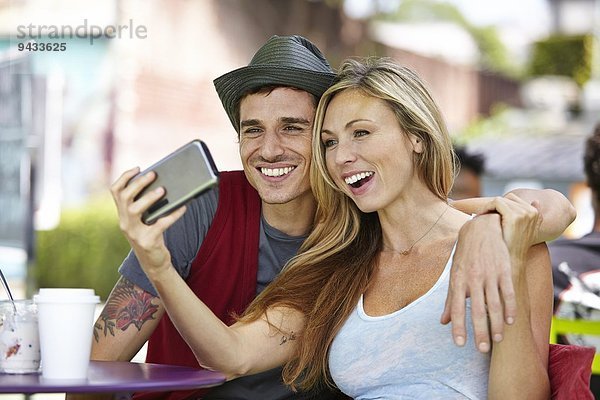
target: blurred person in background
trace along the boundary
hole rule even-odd
[[[115,286],[95,327],[92,358],[99,360],[130,360],[149,338],[147,362],[193,366],[200,366],[166,313],[164,304],[139,264],[165,263],[174,267],[192,291],[193,296],[204,301],[221,320],[228,324],[232,322],[231,312],[241,314],[252,300],[280,271],[282,267],[297,251],[310,232],[316,208],[308,176],[311,154],[311,131],[317,100],[335,76],[317,47],[300,36],[272,37],[257,53],[248,66],[235,70],[216,79],[215,85],[224,107],[240,139],[240,150],[244,171],[222,172],[218,189],[209,191],[150,227],[140,221],[141,212],[163,195],[159,191],[134,201],[131,196],[155,178],[150,174],[126,187],[128,180],[139,172],[137,168],[124,173],[114,184],[112,190],[119,212],[121,227],[133,249],[120,268],[121,278]],[[452,313],[458,334],[465,324],[458,316],[464,315],[466,294],[482,286],[499,288],[497,293],[511,293],[512,287],[503,287],[510,278],[509,262],[481,244],[503,239],[497,235],[498,221],[479,225],[461,237],[456,253],[461,261],[455,262],[451,281],[456,282],[454,294],[448,301],[448,310],[459,309],[458,314]],[[334,393],[295,394],[281,383],[281,368],[259,375],[233,380],[205,395],[201,392],[148,395],[144,398],[186,398],[190,396],[212,399],[249,399],[326,398],[338,395]],[[568,224],[571,206],[564,196],[552,191],[525,191],[520,193],[528,202],[537,201],[544,218],[539,240],[557,237]],[[490,341],[486,315],[476,330],[477,342]],[[505,309],[492,311],[500,314],[500,322],[516,314],[516,305],[508,300]],[[495,335],[504,328],[495,318],[492,329]],[[485,201],[478,206],[485,212]],[[486,248],[485,252],[474,250]]]
[[[455,146],[455,152],[459,165],[459,172],[455,180],[451,191],[449,197],[454,200],[458,200],[477,197],[481,197],[481,176],[484,172],[485,168],[485,156],[481,154],[469,152],[464,146]]]
[[[600,309],[595,309],[576,303],[580,297],[579,291],[589,291],[600,297],[600,133],[600,123],[598,123],[593,132],[586,142],[584,154],[584,167],[587,183],[591,191],[591,201],[594,214],[594,221],[592,231],[581,238],[573,240],[565,239],[559,239],[549,244],[549,248],[553,267],[555,313],[563,318],[592,319],[596,320],[600,319]],[[600,350],[600,341],[594,336],[577,335],[570,338],[561,338],[561,342],[594,347]],[[600,376],[592,374],[591,383],[591,388],[597,398],[600,398]]]

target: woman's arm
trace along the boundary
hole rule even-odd
[[[513,195],[506,196],[512,200],[504,204],[510,211],[512,221],[503,226],[503,239],[509,250],[512,278],[518,311],[512,324],[505,327],[503,340],[493,343],[488,390],[488,399],[548,399],[550,395],[550,386],[547,370],[548,352],[549,346],[548,341],[552,311],[552,302],[553,290],[551,269],[546,244],[531,247],[536,237],[539,226],[539,211],[528,202]]]
[[[520,271],[513,274],[513,279],[518,309],[515,321],[512,325],[504,327],[504,340],[493,345],[489,380],[488,399],[550,399],[550,387],[547,369],[549,345],[548,341],[552,311],[552,280],[549,255],[545,244],[539,244],[530,249],[525,261],[514,260],[513,268]]]
[[[261,372],[284,364],[291,356],[295,348],[296,338],[302,331],[304,320],[300,312],[284,308],[270,309],[263,318],[247,323],[237,323],[229,327],[216,317],[204,303],[200,301],[173,267],[158,273],[149,274],[149,278],[159,293],[168,314],[181,335],[189,345],[201,365],[207,368],[223,372],[231,379],[241,376]]]
[[[560,236],[567,227],[572,223],[576,216],[576,212],[573,206],[564,195],[559,192],[552,189],[534,190],[536,189],[516,189],[504,195],[513,194],[530,204],[535,202],[542,218],[538,234],[535,239],[535,243],[539,243],[555,239]],[[497,198],[491,197],[483,197],[460,200],[452,202],[452,206],[468,214],[479,214],[497,210]]]

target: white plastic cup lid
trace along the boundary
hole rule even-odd
[[[33,296],[34,303],[70,303],[74,302],[79,303],[100,303],[100,298],[95,293],[94,289],[72,288],[40,288],[38,294]]]

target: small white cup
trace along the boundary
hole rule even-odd
[[[87,380],[87,372],[89,365],[93,330],[95,305],[101,300],[94,293],[94,289],[43,288],[33,297],[38,309],[38,313],[42,371],[42,377],[46,379],[79,380]]]

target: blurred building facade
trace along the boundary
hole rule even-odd
[[[178,0],[113,0],[102,2],[71,0],[25,0],[0,4],[0,49],[17,45],[18,26],[85,26],[83,38],[59,38],[67,43],[67,51],[59,53],[30,52],[34,74],[44,77],[64,92],[62,98],[54,99],[53,104],[61,103],[62,117],[54,122],[61,131],[61,149],[59,163],[62,167],[62,205],[80,204],[91,194],[106,191],[109,184],[123,171],[134,166],[145,167],[191,139],[200,138],[206,141],[214,154],[218,167],[222,169],[240,168],[236,135],[221,107],[212,83],[215,77],[246,64],[257,48],[273,34],[302,34],[314,41],[324,52],[335,68],[344,57],[355,55],[388,55],[413,68],[429,82],[444,111],[452,130],[460,129],[481,114],[485,115],[497,101],[517,103],[515,82],[479,71],[474,67],[426,56],[392,46],[372,33],[366,21],[356,21],[345,16],[341,2],[294,0],[257,0],[250,2],[239,0],[208,0],[197,2]],[[102,36],[90,42],[91,25],[100,27],[113,26],[144,27],[145,37],[131,37],[125,34],[112,39]],[[47,32],[36,41],[50,41]]]
[[[416,70],[429,84],[454,134],[479,117],[488,115],[497,103],[517,107],[524,105],[517,81],[478,68],[469,38],[452,28],[453,34],[439,34],[428,43],[422,29],[404,26],[401,35],[373,21],[350,19],[344,12],[343,1],[295,0],[107,0],[100,2],[88,0],[22,0],[0,2],[0,50],[5,58],[13,54],[18,43],[31,39],[41,43],[66,43],[66,52],[21,52],[19,56],[28,58],[31,65],[28,81],[38,88],[31,100],[40,111],[30,113],[29,118],[38,120],[36,127],[26,134],[33,139],[33,157],[37,174],[35,207],[37,228],[47,229],[57,225],[61,207],[84,204],[89,197],[99,194],[107,195],[110,183],[125,170],[135,166],[146,167],[188,141],[199,137],[207,143],[219,168],[224,170],[240,168],[236,134],[220,104],[212,83],[213,79],[233,69],[246,65],[257,48],[272,35],[302,34],[316,43],[324,52],[335,69],[346,56],[386,55]],[[47,26],[81,28],[81,35],[52,37]],[[542,184],[558,188],[566,194],[579,175],[570,175],[563,183],[541,179]],[[493,159],[496,143],[489,145],[490,181],[504,178]],[[46,27],[40,36],[19,38],[22,27]],[[516,156],[508,158],[510,164],[524,171],[536,171],[525,164],[517,165]],[[457,49],[445,55],[438,52],[444,47],[471,51],[459,57]],[[502,184],[490,184],[485,194],[495,194]],[[105,32],[96,38],[93,26],[102,28]],[[511,149],[524,148],[517,142],[506,145]],[[521,157],[526,161],[537,157],[531,154]],[[8,131],[0,125],[0,138]],[[450,45],[454,36],[459,44]],[[425,31],[438,32],[429,26]],[[397,38],[410,38],[403,42]]]
[[[590,79],[581,87],[572,79],[562,76],[543,76],[531,79],[521,85],[521,97],[523,108],[509,111],[505,115],[502,132],[493,132],[489,135],[469,141],[469,148],[484,154],[486,158],[486,172],[483,178],[484,195],[498,195],[515,187],[552,188],[560,191],[567,196],[576,207],[578,214],[577,218],[564,234],[568,237],[579,237],[591,231],[594,222],[591,193],[585,182],[583,167],[583,156],[585,141],[600,120],[600,0],[548,0],[552,17],[551,35],[592,35],[592,69]]]

